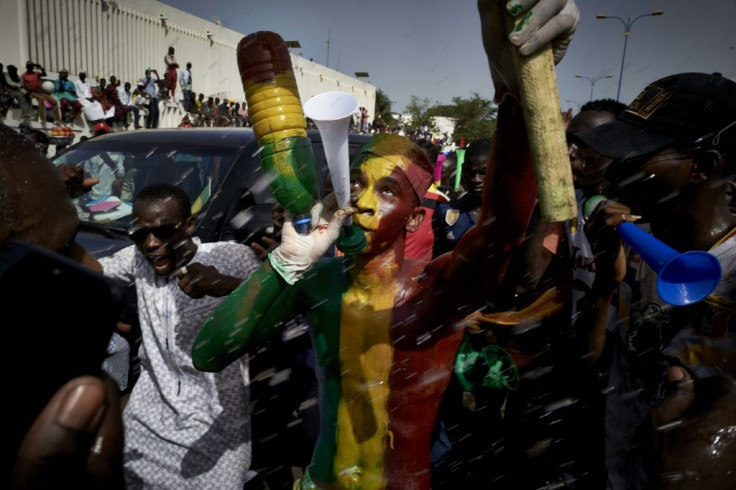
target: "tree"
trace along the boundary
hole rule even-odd
[[[380,115],[385,123],[391,127],[395,124],[395,121],[391,111],[392,107],[392,102],[387,95],[381,89],[377,89],[376,94],[376,98],[374,112],[375,116]]]
[[[430,99],[426,98],[420,99],[419,97],[412,95],[409,103],[405,109],[405,113],[410,116],[410,121],[408,121],[405,128],[408,134],[420,132],[427,128],[431,132],[436,129],[433,119],[433,111],[435,106],[431,105]]]
[[[437,115],[442,115],[455,118],[455,127],[452,139],[457,144],[462,136],[469,142],[478,139],[489,139],[496,125],[497,107],[490,99],[483,98],[477,93],[473,93],[472,97],[468,99],[460,97],[453,97],[451,105],[438,106],[435,110]]]

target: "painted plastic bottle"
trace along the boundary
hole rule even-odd
[[[299,95],[288,49],[283,39],[276,32],[260,31],[242,38],[237,49],[238,65],[254,132],[261,149],[260,154],[263,170],[273,177],[270,186],[275,198],[293,217],[293,223],[297,233],[308,233],[311,229],[310,211],[316,196],[317,183],[316,160],[306,130],[307,125]]]

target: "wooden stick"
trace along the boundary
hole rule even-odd
[[[512,50],[520,87],[521,100],[535,172],[537,183],[539,205],[543,219],[548,222],[564,221],[577,216],[577,208],[560,102],[553,56],[551,45],[547,45],[543,50],[530,57],[520,56],[516,49]],[[512,32],[517,23],[522,19],[515,21],[507,16],[506,22],[508,32]]]

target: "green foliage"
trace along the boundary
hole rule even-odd
[[[427,125],[433,133],[437,131],[433,117],[447,117],[455,120],[455,128],[451,138],[456,145],[463,136],[468,142],[478,139],[489,139],[496,127],[497,107],[490,99],[484,98],[474,92],[470,98],[453,97],[452,104],[443,105],[439,104],[431,104],[428,98],[422,98],[412,95],[410,103],[406,106],[405,113],[411,117],[411,121],[407,121],[405,128],[408,134],[415,132]]]
[[[376,94],[376,98],[374,112],[373,112],[376,116],[380,114],[384,122],[390,127],[395,125],[396,121],[395,121],[391,110],[392,106],[392,102],[389,98],[387,94],[382,91],[381,89],[377,89]]]
[[[435,106],[431,105],[430,98],[422,98],[412,95],[409,103],[405,109],[405,113],[411,117],[405,127],[407,134],[413,133],[419,131],[424,127],[428,127],[430,132],[436,131],[436,127],[432,118],[436,115],[431,113]]]
[[[490,138],[496,126],[497,108],[490,99],[483,98],[478,93],[473,93],[472,97],[467,99],[460,97],[454,97],[452,100],[453,104],[449,105],[437,106],[436,111],[442,111],[442,114],[434,114],[455,118],[455,129],[451,139],[457,144],[462,136],[469,142],[478,139],[485,139]]]

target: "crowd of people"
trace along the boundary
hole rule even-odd
[[[576,115],[563,114],[578,213],[564,222],[547,223],[541,216],[516,72],[509,50],[521,46],[528,56],[551,42],[558,62],[576,31],[579,15],[573,0],[536,0],[512,13],[520,17],[530,7],[541,16],[508,32],[500,2],[480,0],[479,15],[499,111],[495,134],[464,146],[464,162],[429,142],[378,130],[351,164],[351,203],[339,210],[328,196],[313,208],[313,230],[299,235],[284,208],[274,207],[274,232],[253,247],[231,242],[204,244],[192,237],[196,223],[188,197],[177,186],[157,185],[142,189],[134,199],[130,246],[98,261],[73,241],[78,223],[70,198],[93,191],[99,180],[84,181],[81,168],[52,166],[29,140],[0,125],[0,195],[7,196],[0,217],[0,243],[19,239],[40,245],[85,265],[119,283],[136,285],[143,338],[142,371],[123,410],[114,387],[90,376],[73,379],[50,400],[16,451],[12,480],[13,488],[49,488],[63,485],[99,488],[270,488],[474,488],[515,489],[566,488],[619,490],[733,488],[736,441],[736,222],[728,193],[736,171],[736,83],[717,73],[677,73],[651,82],[629,106],[605,98],[585,104]],[[311,347],[298,353],[309,372],[285,425],[310,425],[300,433],[273,434],[268,459],[260,455],[272,438],[256,425],[258,401],[250,398],[249,356],[283,329],[300,330],[310,331]],[[680,291],[700,271],[690,268],[684,278],[658,278],[659,268],[646,251],[623,240],[620,232],[631,224],[678,252],[708,251],[721,272],[702,299],[665,302],[658,280],[676,281]],[[187,125],[237,124],[237,101],[192,98],[190,73],[180,74],[172,47],[167,54],[165,80],[188,84],[186,99],[202,108]],[[349,218],[365,234],[366,244],[357,254],[340,252],[338,236]],[[310,462],[293,455],[293,447],[313,449]],[[146,92],[159,75],[152,69],[142,81]],[[308,417],[307,407],[318,405],[318,416]],[[295,460],[299,471],[280,471]],[[72,90],[60,77],[57,90]]]
[[[188,112],[193,115],[193,126],[198,127],[251,127],[246,100],[241,103],[234,99],[230,99],[217,97],[207,97],[205,101],[205,95],[200,93],[187,108]]]
[[[144,92],[142,84],[133,89],[130,82],[121,83],[113,74],[109,79],[101,78],[94,84],[90,83],[85,72],[79,72],[76,83],[69,79],[69,72],[66,68],[59,70],[57,78],[53,80],[48,79],[45,68],[29,60],[26,64],[26,71],[19,75],[16,65],[9,65],[4,73],[0,64],[0,108],[4,119],[9,109],[17,105],[21,112],[20,117],[24,123],[37,122],[47,122],[46,110],[52,109],[54,124],[73,124],[82,114],[91,126],[100,122],[126,129],[132,124],[136,130],[142,127],[139,122],[142,107],[148,106],[148,94]],[[32,100],[37,102],[38,110],[37,117],[32,114]]]
[[[16,107],[21,110],[20,118],[26,123],[33,121],[47,122],[46,110],[53,110],[53,123],[58,124],[73,124],[81,114],[91,126],[103,121],[112,128],[128,129],[155,128],[159,126],[160,111],[159,102],[169,103],[176,100],[176,89],[180,86],[182,96],[181,103],[188,122],[178,127],[223,127],[251,127],[247,102],[219,96],[209,96],[193,91],[192,63],[188,61],[182,69],[176,60],[174,47],[169,47],[164,59],[165,67],[162,77],[155,68],[146,68],[142,79],[123,82],[114,75],[110,75],[109,79],[99,78],[96,83],[90,83],[84,71],[78,73],[76,82],[69,79],[69,71],[65,69],[59,70],[57,79],[52,81],[53,86],[44,87],[44,80],[50,81],[44,67],[32,61],[27,62],[25,72],[19,74],[16,65],[8,65],[5,72],[0,63],[0,118],[4,119],[9,109]],[[390,129],[378,113],[370,123],[368,110],[361,106],[351,119],[350,131],[367,134],[383,132],[401,132],[401,125]],[[38,108],[37,116],[32,115],[34,99]]]
[[[175,57],[175,47],[169,47],[164,59],[165,67],[164,76],[160,76],[157,70],[149,67],[144,70],[144,76],[137,80],[123,82],[112,74],[109,79],[99,78],[95,83],[89,81],[84,71],[78,73],[76,82],[69,79],[69,70],[60,69],[55,80],[49,79],[44,67],[32,61],[26,62],[26,71],[19,74],[16,65],[0,66],[0,118],[4,119],[11,108],[17,107],[21,112],[20,117],[24,123],[37,122],[48,122],[46,110],[53,110],[53,124],[72,124],[82,115],[91,126],[103,121],[112,128],[128,129],[155,128],[159,127],[160,109],[159,102],[169,104],[177,100],[176,93],[177,86],[181,87],[182,107],[190,116],[191,126],[224,127],[250,127],[250,121],[246,103],[219,97],[207,97],[202,93],[196,94],[193,90],[192,62],[187,62],[184,69],[180,69]],[[37,115],[33,115],[33,101],[37,101]]]

